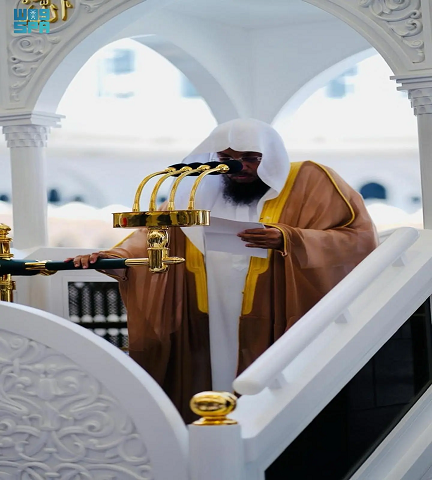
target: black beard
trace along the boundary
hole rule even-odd
[[[263,197],[270,187],[259,178],[252,182],[248,183],[243,183],[237,182],[231,179],[226,175],[222,175],[223,187],[223,198],[230,203],[236,205],[249,205]]]

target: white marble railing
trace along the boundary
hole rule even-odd
[[[241,432],[231,430],[231,437],[238,435],[243,447],[242,454],[226,452],[226,461],[234,465],[239,461],[243,468],[232,470],[241,472],[230,480],[265,480],[265,471],[333,398],[398,330],[432,292],[432,232],[407,228],[396,231],[374,252],[312,310],[269,349],[235,381],[234,386],[242,395],[234,412],[229,416],[241,425]],[[223,447],[224,431],[205,427],[190,427],[191,460],[204,457],[202,449],[211,443],[214,452]],[[206,449],[205,461],[195,469],[192,480],[199,480],[205,472],[209,480],[218,479],[218,468],[208,468],[218,463],[217,453],[213,459]]]
[[[395,229],[390,229],[379,232],[379,242],[382,243],[390,237],[397,229],[398,228],[393,228]]]
[[[407,227],[397,230],[382,244],[373,252],[333,289],[296,324],[262,355],[242,374],[234,382],[234,390],[243,395],[253,395],[258,393],[266,387],[272,388],[272,384],[278,389],[283,379],[278,377],[284,369],[333,322],[340,323],[347,323],[351,317],[349,306],[386,268],[396,262],[403,262],[403,254],[418,238],[420,233],[415,229]]]
[[[432,293],[432,232],[427,230],[402,229],[397,231],[390,237],[312,310],[240,376],[235,381],[235,389],[244,395],[239,399],[237,408],[230,416],[242,426],[241,435],[244,446],[243,479],[254,480],[263,480],[266,469],[391,337]],[[197,429],[190,434],[202,435]]]

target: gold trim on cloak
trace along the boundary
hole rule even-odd
[[[282,191],[277,197],[265,203],[261,214],[260,221],[265,224],[277,223],[290,194],[298,173],[303,162],[293,162],[291,166],[288,178]],[[244,289],[242,309],[242,315],[248,315],[252,310],[256,287],[259,275],[265,272],[269,266],[271,256],[274,252],[268,249],[268,258],[251,257],[249,268],[245,283]]]
[[[198,309],[204,313],[208,313],[208,300],[207,285],[206,272],[203,255],[186,236],[186,248],[185,257],[187,270],[191,272],[195,275],[196,292]]]
[[[328,171],[324,166],[312,161],[310,162],[313,163],[322,169],[327,175],[337,191],[348,207],[349,211],[350,209],[351,216],[350,220],[346,223],[337,228],[341,228],[349,226],[355,219],[355,214],[354,210],[349,202],[343,194],[336,182]]]

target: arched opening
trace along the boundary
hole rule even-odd
[[[358,63],[377,54],[373,48],[369,48],[344,59],[323,71],[304,85],[292,96],[287,101],[280,111],[275,117],[272,123],[276,126],[287,121],[290,117],[296,113],[298,109],[318,91],[323,88],[331,88],[330,86],[336,82],[348,72],[355,68]]]
[[[51,133],[48,163],[48,186],[52,194],[56,192],[56,200],[51,207],[50,232],[55,232],[64,247],[64,236],[57,227],[51,227],[53,221],[66,223],[62,215],[62,208],[70,202],[82,201],[94,209],[77,209],[85,218],[88,213],[88,225],[79,226],[78,219],[74,228],[85,228],[87,234],[70,237],[74,246],[108,248],[125,236],[124,232],[112,228],[111,212],[131,209],[133,199],[140,180],[150,173],[180,161],[200,142],[217,123],[208,105],[189,78],[165,58],[152,49],[132,39],[123,39],[108,45],[99,51],[87,62],[74,79],[59,104],[58,113],[65,115],[62,128]],[[101,215],[106,221],[95,222],[96,216],[94,208],[108,208],[109,205],[118,205],[109,212],[105,211]],[[144,190],[141,201],[141,208],[146,210],[151,188]],[[167,187],[160,192],[159,201],[163,201],[167,194]],[[76,220],[67,214],[67,229]],[[56,247],[56,239],[50,234],[50,244]],[[78,246],[75,241],[78,237],[83,237]]]
[[[392,72],[381,56],[376,54],[358,61],[356,56],[344,62],[345,70],[339,71],[330,79],[325,71],[326,82],[292,113],[292,105],[288,104],[282,109],[273,124],[284,139],[292,161],[313,160],[332,168],[362,194],[366,193],[368,208],[379,230],[405,225],[422,228],[421,213],[421,186],[418,148],[417,125],[405,92],[398,92],[396,86],[389,78]],[[386,222],[390,217],[383,214],[386,207],[391,208],[391,223]],[[382,204],[378,209],[373,208],[374,198]],[[399,220],[395,212],[400,212]],[[374,216],[379,209],[379,215]]]

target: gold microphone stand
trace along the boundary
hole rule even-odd
[[[132,212],[113,213],[113,228],[147,228],[148,265],[151,273],[162,273],[167,271],[170,264],[184,263],[184,258],[169,256],[169,227],[178,227],[205,226],[210,225],[210,211],[195,209],[195,196],[200,183],[207,175],[218,172],[225,173],[229,171],[229,166],[221,164],[212,169],[209,165],[202,165],[194,169],[186,165],[179,170],[169,168],[165,170],[148,176],[140,183],[135,196]],[[187,210],[179,210],[175,209],[174,201],[177,190],[181,181],[187,176],[194,174],[199,174],[191,190]],[[173,184],[169,197],[167,209],[162,211],[157,210],[156,203],[157,194],[163,182],[174,175],[179,175]],[[148,211],[140,211],[140,197],[145,184],[156,175],[162,175],[155,185],[151,195]]]
[[[204,164],[195,168],[191,166],[185,165],[179,169],[172,167],[154,173],[143,179],[138,188],[135,195],[132,212],[113,213],[113,228],[140,228],[145,227],[147,231],[148,258],[116,259],[99,259],[89,268],[105,270],[135,266],[148,266],[151,273],[162,273],[167,271],[170,265],[185,262],[183,258],[169,256],[169,227],[206,226],[210,224],[210,211],[195,209],[195,197],[201,181],[208,175],[214,173],[226,173],[230,170],[229,166],[222,163],[214,167]],[[12,279],[12,275],[51,275],[61,270],[75,270],[74,262],[68,262],[29,260],[14,260],[10,250],[11,238],[7,236],[11,229],[4,224],[0,224],[0,300],[12,302],[15,283]],[[181,181],[188,175],[198,175],[191,189],[188,205],[186,210],[179,210],[175,208],[175,196]],[[174,175],[179,176],[172,185],[166,210],[161,211],[157,210],[156,203],[157,194],[163,182]],[[151,195],[148,211],[140,211],[140,199],[144,187],[154,176],[161,176],[154,188]]]

